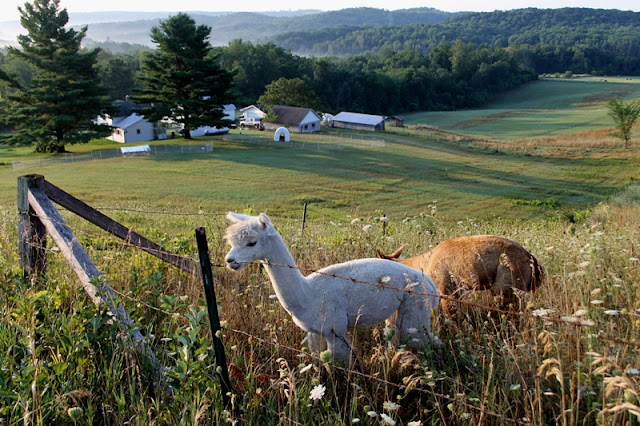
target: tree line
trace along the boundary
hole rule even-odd
[[[269,38],[270,42],[301,55],[312,56],[345,56],[379,52],[384,49],[399,50],[412,49],[427,54],[441,44],[454,42],[458,40],[468,43],[505,48],[509,47],[516,48],[530,57],[530,62],[537,74],[571,71],[576,73],[613,74],[640,74],[640,13],[614,10],[580,8],[540,9],[529,8],[507,11],[457,14],[438,24],[423,24],[389,25],[365,28],[350,26],[303,30],[280,34]]]

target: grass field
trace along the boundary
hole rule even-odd
[[[601,77],[582,77],[570,80],[554,78],[549,78],[530,83],[505,95],[481,110],[446,112],[434,112],[407,114],[407,124],[412,125],[426,124],[458,134],[484,138],[511,139],[521,137],[529,137],[552,136],[591,131],[611,126],[611,120],[606,114],[604,104],[613,97],[625,99],[640,99],[640,78],[629,79],[624,77],[607,78],[605,83]]]
[[[536,126],[505,139],[486,136],[490,126],[510,128],[509,117],[496,115],[475,127],[431,129],[417,115],[408,127],[371,136],[386,143],[352,143],[370,134],[328,131],[319,136],[295,136],[292,145],[256,143],[262,132],[235,132],[226,140],[212,137],[214,152],[164,153],[143,157],[44,163],[15,171],[12,162],[44,159],[25,148],[0,148],[0,424],[155,425],[247,424],[364,425],[490,424],[633,425],[640,423],[640,184],[637,132],[629,150],[607,135],[607,122],[592,129],[574,121],[576,133],[536,136]],[[267,211],[303,273],[349,259],[374,256],[376,247],[389,252],[406,243],[406,256],[422,253],[447,238],[485,233],[512,237],[532,252],[546,270],[546,283],[526,300],[524,315],[495,311],[495,301],[488,295],[469,292],[461,298],[462,316],[456,323],[435,311],[433,328],[445,347],[418,353],[389,348],[381,325],[353,333],[357,351],[351,369],[308,353],[303,335],[276,299],[265,271],[256,263],[238,274],[224,269],[226,210],[254,213]],[[47,242],[47,280],[25,281],[17,259],[16,177],[34,172],[169,250],[197,261],[194,228],[206,226],[225,344],[234,391],[231,408],[222,406],[201,279],[177,270],[107,234],[69,212],[60,213],[140,329],[162,365],[161,386],[145,359],[127,348],[121,330],[104,308],[95,309],[57,248]],[[553,111],[568,111],[567,120],[581,120],[603,105],[587,105],[586,98],[605,102],[614,81],[607,82],[545,81],[523,88],[535,110],[524,111],[521,91],[502,100],[502,107],[450,116],[451,126],[491,116],[491,111],[518,111],[562,124]],[[103,142],[68,147],[78,157],[89,151],[112,150],[120,145]],[[301,219],[304,201],[310,202],[304,234]]]

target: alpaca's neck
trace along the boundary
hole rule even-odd
[[[309,282],[301,273],[297,268],[295,262],[280,235],[276,234],[270,238],[271,245],[269,255],[263,260],[263,264],[269,276],[275,292],[281,304],[287,311],[293,315],[300,315],[308,307],[309,289]]]

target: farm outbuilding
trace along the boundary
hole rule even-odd
[[[240,109],[239,112],[238,120],[255,120],[259,121],[265,118],[265,113],[260,109],[254,105],[250,105]]]
[[[273,112],[276,117],[273,123],[296,131],[300,133],[308,133],[320,131],[321,118],[316,112],[311,109],[307,108],[284,106],[278,105],[273,107]]]
[[[375,131],[381,131],[385,130],[385,116],[348,112],[341,112],[332,118],[331,127],[360,130]]]
[[[105,124],[113,127],[113,133],[106,138],[121,143],[129,143],[147,141],[166,138],[166,130],[158,127],[157,123],[150,122],[140,115],[135,112],[137,106],[127,100],[118,100],[113,103],[119,107],[119,111],[113,116],[97,117],[96,124]]]
[[[402,127],[404,126],[404,122],[407,120],[406,117],[398,115],[394,115],[394,116],[389,117],[391,121],[395,127]]]

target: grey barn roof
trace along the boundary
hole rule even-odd
[[[362,124],[364,125],[375,126],[384,120],[384,116],[349,112],[341,112],[334,116],[332,120],[336,121],[348,123]]]
[[[304,119],[308,114],[312,110],[308,108],[294,107],[278,105],[273,106],[273,112],[277,117],[273,124],[299,125]]]

